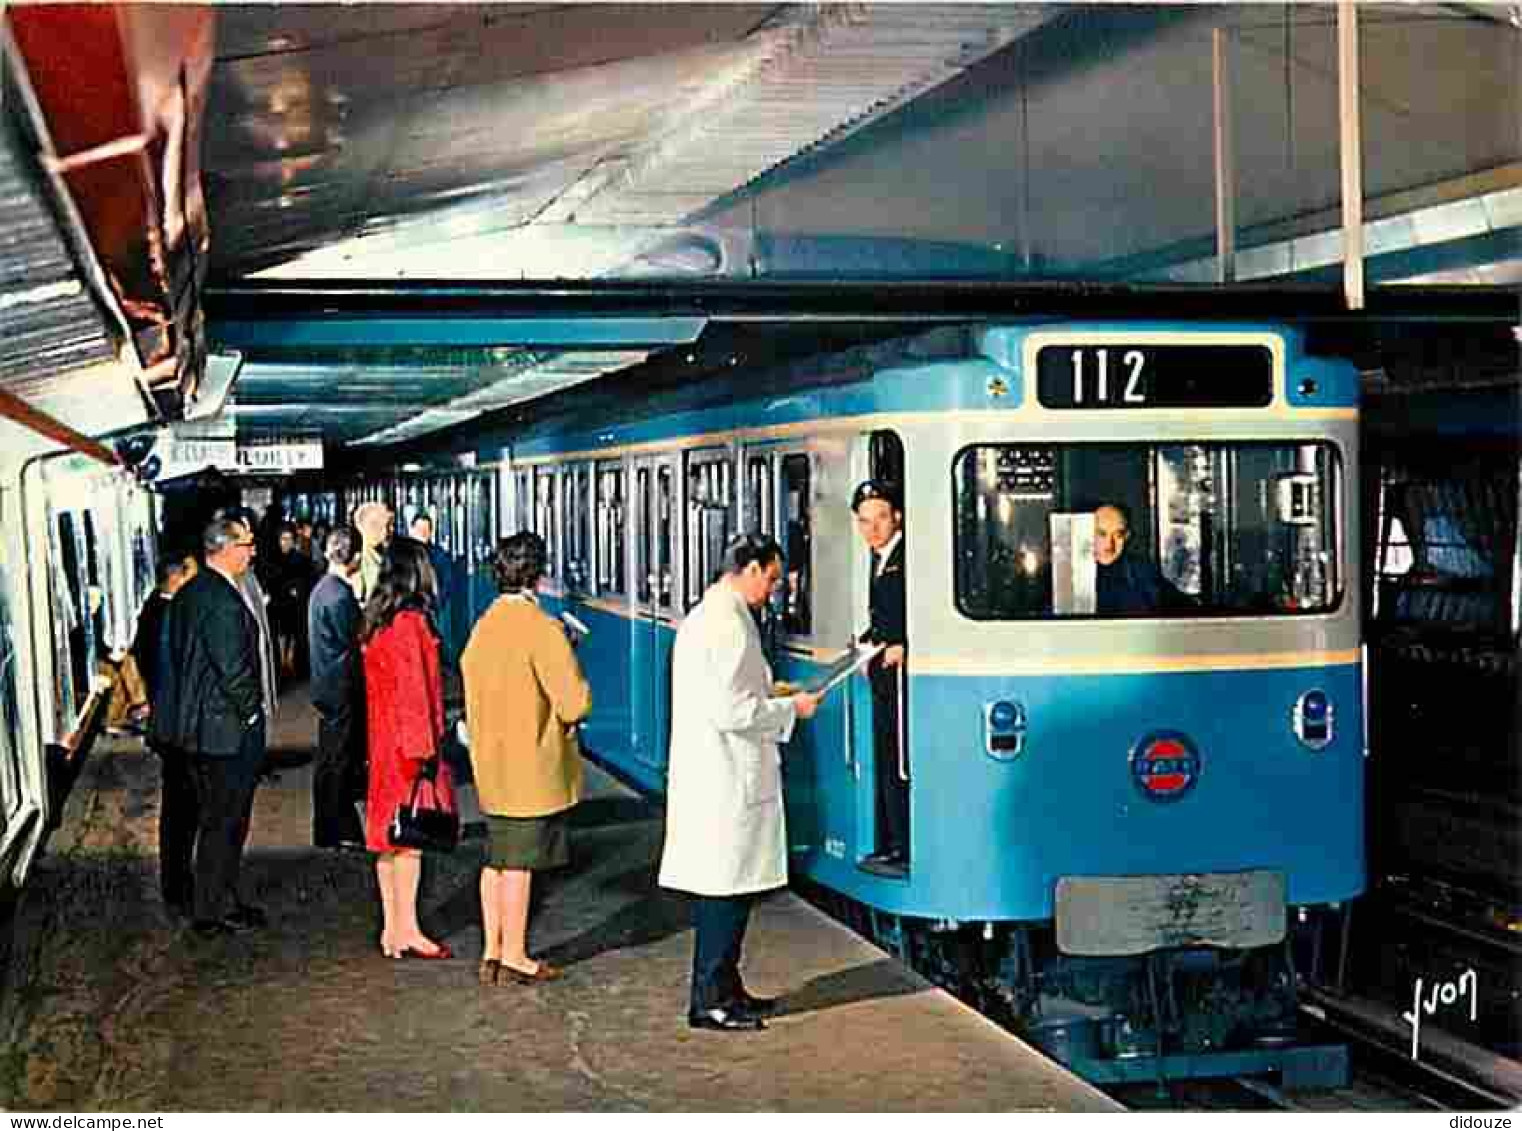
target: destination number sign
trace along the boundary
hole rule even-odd
[[[1090,345],[1071,343],[1043,346],[1037,350],[1037,393],[1041,406],[1058,409],[1264,407],[1271,403],[1273,390],[1273,357],[1267,346],[1242,344],[1152,344],[1115,342]]]

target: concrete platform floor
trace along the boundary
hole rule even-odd
[[[188,934],[165,915],[156,892],[157,761],[130,738],[103,741],[74,794],[16,915],[0,1032],[0,1105],[13,1110],[589,1110],[593,1111],[830,1110],[1114,1110],[1114,1104],[788,893],[762,903],[747,942],[746,979],[757,993],[786,995],[785,1011],[764,1034],[694,1033],[684,1024],[691,941],[685,902],[653,884],[661,834],[660,812],[594,771],[592,796],[576,810],[572,867],[546,878],[536,896],[531,949],[571,968],[565,981],[544,986],[483,989],[474,980],[481,945],[476,881],[484,846],[469,840],[453,856],[429,859],[420,903],[424,925],[457,954],[447,962],[387,961],[378,951],[379,913],[371,858],[311,849],[308,770],[314,721],[300,694],[288,696],[273,746],[287,770],[260,788],[244,875],[245,894],[271,912],[268,930],[211,942]]]

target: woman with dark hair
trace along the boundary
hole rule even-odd
[[[560,624],[538,608],[535,593],[546,566],[545,544],[538,535],[525,531],[500,542],[493,565],[501,595],[479,620],[462,655],[471,762],[481,810],[486,815],[490,844],[480,886],[485,943],[478,978],[483,985],[531,984],[560,977],[560,970],[527,954],[527,921],[532,872],[564,865],[568,860],[568,814],[581,795],[582,769],[574,726],[591,712],[591,692]]]
[[[387,545],[377,586],[365,606],[361,635],[365,681],[369,768],[366,829],[366,847],[378,854],[376,865],[383,911],[382,953],[391,958],[449,958],[450,949],[427,938],[418,922],[416,904],[421,872],[421,852],[391,844],[387,830],[398,806],[407,802],[420,775],[430,773],[441,804],[453,807],[451,775],[439,755],[444,716],[438,639],[430,618],[437,588],[425,545],[399,536]]]

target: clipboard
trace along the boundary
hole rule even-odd
[[[822,674],[805,686],[804,690],[815,695],[823,695],[843,683],[857,672],[865,668],[868,663],[885,649],[885,645],[874,643],[856,645],[842,653]]]

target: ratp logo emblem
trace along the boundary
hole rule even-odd
[[[1190,791],[1198,780],[1201,772],[1202,762],[1199,752],[1187,736],[1177,731],[1159,731],[1143,736],[1130,753],[1130,769],[1133,782],[1141,793],[1150,800],[1162,802],[1178,800]]]

